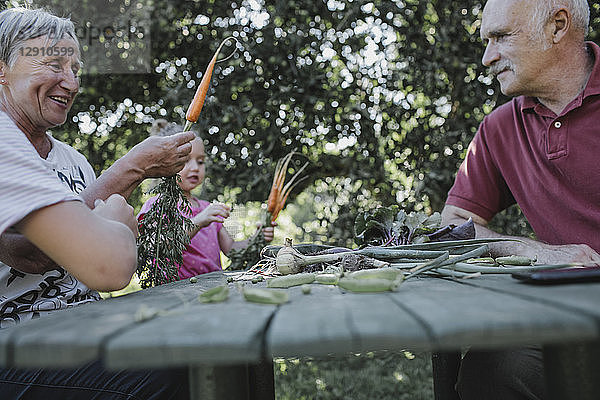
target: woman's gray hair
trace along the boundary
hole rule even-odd
[[[79,47],[79,43],[73,23],[68,18],[64,18],[53,15],[46,11],[41,9],[32,9],[20,7],[8,8],[0,13],[0,61],[4,62],[11,68],[14,64],[19,50],[27,40],[34,39],[43,36],[48,36],[50,46],[54,46],[57,42],[66,37],[73,39]]]
[[[544,26],[559,8],[565,8],[570,11],[572,18],[572,27],[586,35],[589,29],[590,11],[587,0],[533,0],[533,6],[531,18],[532,30],[540,39],[544,33]]]

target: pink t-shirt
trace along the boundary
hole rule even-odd
[[[220,248],[218,238],[219,231],[222,227],[222,223],[213,222],[208,226],[201,229],[198,232],[191,240],[183,254],[183,264],[179,269],[179,278],[183,279],[210,272],[221,270],[220,253]],[[198,214],[211,204],[207,201],[196,199],[199,204],[197,207],[196,202],[192,202],[192,215],[187,217],[192,217]],[[142,207],[138,217],[138,221],[147,212],[148,212],[158,197],[156,196],[149,199]]]
[[[558,116],[533,98],[520,96],[501,106],[485,118],[469,147],[466,157],[457,174],[456,180],[448,195],[447,203],[470,211],[487,220],[516,201],[534,230],[539,240],[552,244],[585,243],[600,252],[600,49],[595,43],[586,43],[595,59],[594,67],[586,88]]]

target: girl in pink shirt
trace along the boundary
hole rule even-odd
[[[179,173],[181,180],[178,184],[191,204],[192,214],[190,218],[195,226],[189,233],[191,240],[183,255],[183,264],[179,269],[179,278],[182,279],[222,269],[220,259],[220,251],[227,255],[231,249],[243,248],[247,246],[248,240],[234,241],[222,223],[230,214],[230,207],[221,203],[210,203],[192,196],[191,191],[202,184],[206,174],[205,161],[206,156],[203,142],[199,137],[192,141],[192,150],[190,154],[190,158],[184,167]],[[182,127],[175,124],[169,124],[163,120],[157,120],[153,127],[153,131],[158,131],[158,135],[165,136],[182,131]],[[157,195],[147,201],[143,206],[138,216],[139,221],[156,200]],[[273,226],[261,228],[267,242],[272,241],[274,232]]]

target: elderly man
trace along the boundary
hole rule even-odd
[[[600,49],[596,44],[584,41],[589,24],[589,7],[586,0],[488,0],[483,11],[481,36],[487,45],[482,61],[498,79],[503,94],[515,97],[510,102],[501,106],[485,118],[471,144],[448,197],[442,215],[445,223],[460,223],[470,217],[474,220],[478,237],[501,237],[486,227],[493,216],[512,204],[517,203],[535,231],[538,240],[520,238],[522,242],[508,242],[491,246],[495,255],[518,254],[536,258],[543,263],[579,262],[586,263],[600,263],[600,195],[598,155],[600,151],[598,116],[600,112]],[[503,352],[468,352],[463,361],[457,387],[463,399],[538,399],[544,397],[542,357],[538,347]]]

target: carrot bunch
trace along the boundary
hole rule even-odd
[[[288,196],[293,188],[301,181],[307,177],[297,179],[309,163],[305,163],[292,177],[286,184],[287,166],[296,152],[292,151],[283,158],[278,161],[276,165],[273,181],[267,203],[267,223],[272,224],[277,218],[279,214],[284,207]]]
[[[213,56],[207,68],[197,89],[193,99],[188,108],[186,115],[186,123],[183,131],[188,131],[193,123],[195,123],[198,119],[204,103],[209,88],[214,67],[217,62],[222,62],[230,58],[235,53],[235,49],[229,56],[221,60],[217,61],[217,58],[224,44],[230,40],[234,40],[239,43],[235,37],[228,37],[222,41]]]

